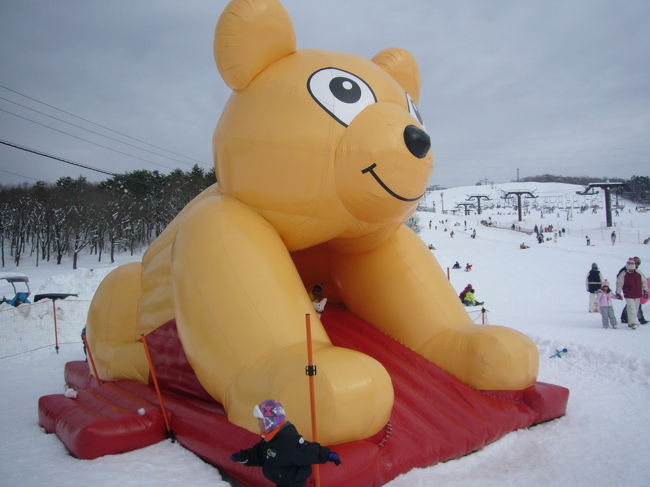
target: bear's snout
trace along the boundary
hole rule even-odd
[[[420,159],[424,158],[429,150],[431,145],[431,141],[429,135],[423,130],[413,125],[407,125],[404,131],[404,138],[405,144],[411,153],[416,157]]]

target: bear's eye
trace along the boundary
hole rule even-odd
[[[307,84],[308,90],[315,101],[335,119],[340,123],[347,127],[358,114],[369,105],[376,103],[376,96],[368,84],[352,73],[336,68],[329,67],[318,70],[311,75]]]
[[[415,103],[408,93],[406,93],[406,96],[409,113],[424,127],[425,124]]]

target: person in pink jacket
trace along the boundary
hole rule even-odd
[[[596,294],[595,301],[600,310],[603,328],[608,328],[610,327],[616,329],[618,325],[615,314],[614,313],[612,300],[616,298],[609,286],[609,282],[605,279],[601,288]]]

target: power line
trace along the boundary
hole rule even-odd
[[[145,162],[164,168],[171,170],[174,170],[174,168],[130,154],[92,141],[53,127],[7,110],[0,108],[0,112],[6,113],[49,129],[74,138],[108,150],[117,153]]]
[[[20,177],[34,181],[38,182],[39,181],[35,178],[34,178],[20,174],[0,169],[0,173],[1,172],[11,175]]]
[[[148,153],[174,161],[191,167],[193,164],[170,157],[166,155],[143,148],[138,146],[101,133],[73,123],[35,109],[30,107],[0,96],[0,99],[13,104],[42,115],[91,133],[108,139],[143,151]]]
[[[92,167],[87,165],[72,161],[59,157],[29,148],[1,139],[0,138],[0,143],[17,149],[32,153],[45,157],[60,161],[69,164],[93,171],[94,171],[112,176],[116,176],[116,174],[103,170]]]
[[[209,165],[202,161],[184,155],[134,137],[112,129],[104,125],[92,121],[47,103],[8,87],[0,84],[0,87],[11,92],[46,106],[64,113],[68,115],[96,126],[130,139],[164,151],[187,159],[191,161],[200,163],[204,165]]]

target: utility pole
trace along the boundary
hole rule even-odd
[[[468,195],[466,200],[471,200],[472,198],[476,198],[477,202],[477,212],[480,216],[481,212],[481,198],[485,198],[486,200],[490,200],[490,198],[486,195]]]
[[[522,220],[522,206],[521,199],[524,194],[528,198],[538,198],[532,192],[528,191],[510,191],[504,194],[503,198],[506,199],[511,195],[515,195],[517,197],[518,215],[518,221],[521,222]]]
[[[594,188],[599,188],[603,189],[605,197],[606,223],[606,227],[612,227],[611,202],[611,192],[613,188],[630,190],[629,186],[622,182],[606,182],[604,183],[589,183],[583,192],[576,192],[576,194],[583,195],[590,195],[597,194]]]

